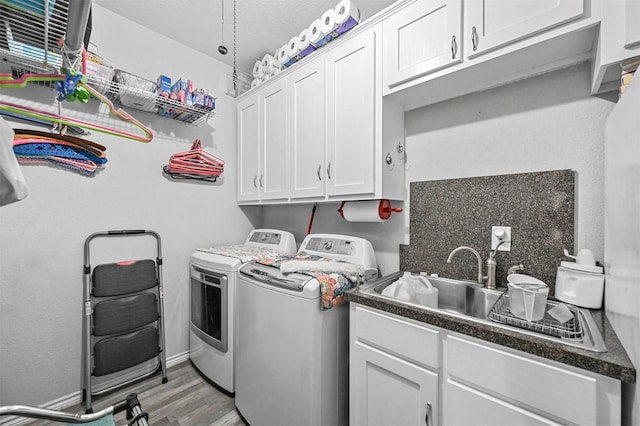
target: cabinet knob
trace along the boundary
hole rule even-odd
[[[256,180],[257,182],[257,175],[255,175],[253,180],[253,184],[255,188],[258,188],[257,184]]]
[[[263,174],[261,174],[259,179],[259,183],[261,188],[263,187]]]
[[[318,179],[321,181],[322,180],[321,175],[321,169],[322,165],[320,163],[318,166],[317,173]]]
[[[331,179],[331,162],[329,162],[327,168],[327,173],[328,179]]]
[[[457,36],[453,35],[451,41],[451,45],[452,59],[453,61],[456,57],[457,51],[457,46],[456,37]]]
[[[476,51],[478,47],[479,42],[479,38],[476,27],[474,26],[473,25],[471,35],[471,39],[472,43],[473,51]]]

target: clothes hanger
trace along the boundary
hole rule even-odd
[[[84,121],[14,104],[8,102],[0,101],[0,111],[6,111],[10,113],[18,114],[40,120],[46,120],[50,122],[80,127],[143,142],[150,142],[153,138],[153,134],[151,130],[133,117],[123,110],[115,107],[113,103],[108,98],[86,83],[81,81],[77,84],[103,103],[107,105],[111,114],[121,120],[132,124],[144,132],[144,136],[139,135],[108,127],[90,123]],[[0,73],[0,88],[24,88],[28,82],[58,82],[66,80],[66,75],[60,74],[24,74],[18,79],[14,79],[11,74],[4,73]]]
[[[163,166],[163,171],[172,177],[188,178],[195,179],[206,180],[215,182],[216,178],[223,173],[225,161],[203,150],[201,140],[197,139],[193,143],[190,150],[174,154],[170,158],[168,166]]]
[[[37,140],[37,139],[75,146],[93,153],[97,156],[103,158],[107,155],[105,153],[106,147],[95,142],[63,134],[50,133],[28,129],[14,129],[14,145],[16,145],[16,140],[32,139]]]
[[[173,154],[170,158],[169,164],[172,169],[199,170],[205,173],[222,173],[225,162],[219,158],[212,155],[203,150],[201,140],[196,139],[192,145],[189,151]]]

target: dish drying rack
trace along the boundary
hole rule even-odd
[[[24,74],[56,74],[76,58],[66,56],[57,42],[63,38],[68,46],[82,46],[86,28],[86,20],[91,4],[91,0],[0,0],[0,73],[9,73],[15,78],[19,78]],[[130,85],[97,75],[86,74],[87,82],[94,88],[107,96],[115,103],[128,108],[157,113],[162,117],[196,125],[205,122],[215,114],[213,108],[205,108],[199,105],[189,104],[159,96],[155,91],[155,83],[151,82],[153,89],[144,85]],[[54,84],[50,82],[34,82],[30,83],[52,88]],[[138,77],[132,81],[150,81]]]
[[[538,321],[529,321],[517,317],[512,314],[510,310],[509,294],[505,291],[498,299],[490,311],[488,316],[492,321],[509,325],[555,337],[571,339],[581,339],[583,336],[583,330],[579,318],[579,312],[577,307],[568,304],[564,304],[570,311],[573,316],[573,318],[563,323],[561,323],[550,315],[548,311],[561,303],[548,300],[546,302],[545,313],[543,319]]]

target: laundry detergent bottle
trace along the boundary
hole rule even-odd
[[[567,261],[562,261],[556,275],[555,296],[558,300],[578,306],[593,309],[600,309],[602,306],[604,290],[604,276],[602,267],[596,265],[595,259],[593,253],[588,249],[581,249],[576,256],[571,256],[565,248],[564,252],[565,256],[575,259],[575,262]]]

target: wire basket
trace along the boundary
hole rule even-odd
[[[113,76],[114,86],[112,89],[113,93],[117,94],[117,101],[124,106],[150,112],[156,112],[156,90],[157,86],[155,82],[140,77],[122,70],[116,69]]]
[[[581,339],[583,336],[583,332],[579,318],[579,311],[575,306],[566,304],[564,305],[573,313],[573,318],[562,324],[547,312],[560,303],[548,300],[547,299],[544,317],[539,321],[527,321],[513,315],[510,310],[510,304],[508,292],[504,292],[498,299],[490,311],[488,316],[492,321],[509,325],[555,337],[574,339]]]

